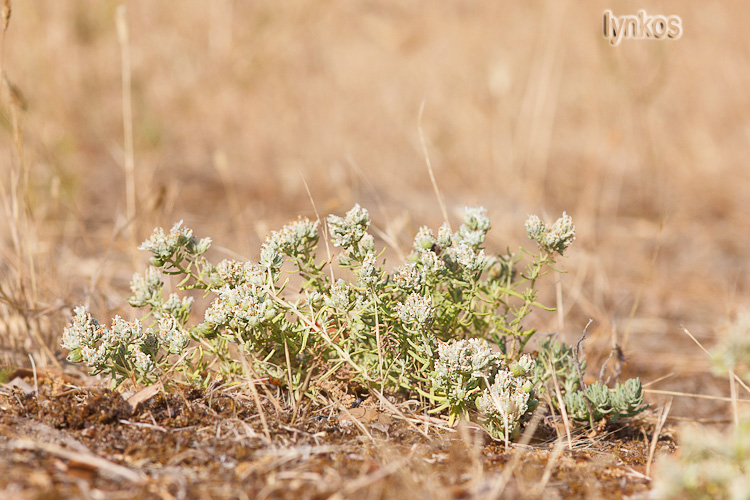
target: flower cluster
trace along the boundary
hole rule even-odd
[[[342,264],[346,265],[352,262],[360,261],[366,255],[374,252],[374,238],[366,232],[370,224],[369,212],[357,204],[346,213],[345,217],[341,217],[334,215],[329,215],[327,222],[333,244],[344,249],[346,253],[342,257]]]
[[[233,288],[226,286],[218,290],[218,296],[205,312],[205,322],[215,330],[226,328],[241,336],[256,332],[265,323],[270,321],[278,314],[278,310],[271,298],[264,294],[259,288],[245,283]]]
[[[393,276],[393,280],[397,287],[404,291],[411,292],[420,291],[425,283],[425,279],[423,271],[413,262],[407,262],[397,269]]]
[[[464,243],[474,249],[476,249],[484,243],[487,233],[490,229],[490,220],[487,214],[487,210],[482,207],[467,207],[465,211],[464,223],[461,226],[457,235],[457,241]]]
[[[434,388],[445,394],[450,404],[452,413],[459,415],[465,414],[467,409],[472,407],[473,401],[477,396],[485,378],[489,381],[494,380],[495,374],[503,367],[502,356],[498,353],[493,353],[487,341],[482,339],[473,338],[441,343],[438,346],[438,354],[432,379]]]
[[[266,275],[260,266],[252,262],[242,262],[234,260],[225,259],[218,264],[215,268],[216,280],[216,284],[220,284],[228,286],[232,288],[246,283],[258,287],[263,286],[266,280]]]
[[[462,242],[455,246],[448,248],[445,253],[444,261],[448,269],[457,274],[462,275],[466,278],[469,279],[482,271],[487,263],[484,250],[477,250],[468,244]]]
[[[182,353],[189,343],[189,339],[180,322],[175,316],[167,314],[162,317],[158,323],[158,337],[159,341],[169,353],[176,354]]]
[[[167,235],[160,226],[153,232],[149,239],[143,242],[138,248],[153,253],[152,262],[157,267],[173,258],[182,250],[192,256],[198,256],[206,252],[211,244],[211,237],[204,238],[199,241],[193,236],[193,231],[187,227],[182,227],[183,221],[181,220],[172,227]]]
[[[367,253],[364,257],[362,264],[357,273],[357,286],[364,289],[372,289],[378,282],[380,278],[380,270],[377,265],[377,260],[374,253]]]
[[[279,231],[272,232],[267,238],[261,248],[260,263],[261,268],[271,271],[271,276],[275,279],[283,263],[283,257],[286,256],[298,261],[298,265],[302,267],[312,265],[310,260],[318,241],[318,222],[312,222],[306,218],[301,218],[296,221],[286,225]]]
[[[350,286],[344,279],[338,279],[330,288],[330,295],[324,296],[324,301],[327,307],[336,312],[341,313],[347,311],[350,307],[351,302],[350,295]]]
[[[161,299],[162,288],[164,284],[162,280],[160,272],[157,268],[150,266],[144,275],[135,272],[132,278],[130,286],[132,294],[128,301],[133,307],[142,307],[149,304],[154,304]]]
[[[280,231],[271,233],[270,240],[274,241],[281,253],[292,258],[305,254],[312,250],[317,244],[318,240],[318,222],[312,222],[306,218],[301,218],[294,222],[286,225]]]
[[[548,253],[556,253],[563,255],[565,251],[575,239],[575,227],[570,216],[569,217],[564,211],[562,217],[558,219],[552,226],[548,227],[535,215],[529,216],[526,222],[526,229],[528,237],[537,242],[539,248]]]
[[[502,370],[496,374],[494,383],[483,390],[481,394],[476,400],[476,407],[485,420],[488,430],[497,437],[516,437],[520,430],[520,423],[527,417],[528,413],[534,410],[538,404],[534,394],[533,385],[529,377],[535,363],[526,353],[517,365],[515,370]]]
[[[431,297],[414,292],[409,295],[404,303],[398,305],[397,310],[400,319],[403,324],[421,331],[425,330],[429,325],[432,319],[433,314],[432,301]]]
[[[526,353],[508,367],[500,353],[494,353],[487,342],[481,339],[473,338],[440,344],[433,377],[433,388],[446,396],[452,416],[466,416],[469,410],[477,409],[487,425],[488,430],[496,437],[503,438],[514,436],[520,428],[520,424],[537,405],[530,376],[534,369],[535,361]]]
[[[92,368],[92,374],[109,373],[115,383],[131,377],[141,381],[152,381],[156,376],[155,370],[160,359],[159,351],[161,346],[169,353],[180,354],[187,345],[188,339],[180,324],[174,317],[164,316],[160,322],[158,335],[151,328],[144,329],[139,320],[127,321],[118,316],[114,318],[110,329],[102,326],[91,316],[86,307],[80,306],[75,309],[75,315],[70,324],[64,329],[62,344],[69,352],[68,359],[73,362],[82,362]]]

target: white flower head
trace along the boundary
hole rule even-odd
[[[357,203],[353,208],[346,213],[345,217],[341,217],[333,215],[329,215],[327,221],[332,240],[335,246],[346,248],[351,248],[358,244],[365,235],[370,223],[369,212]]]
[[[486,240],[486,235],[490,228],[490,221],[485,208],[481,207],[466,207],[465,212],[464,222],[461,226],[457,235],[457,239],[461,242],[466,244],[473,248],[478,248]]]
[[[168,299],[163,305],[164,310],[169,314],[177,318],[183,318],[183,321],[186,321],[192,308],[192,305],[194,301],[193,297],[181,297],[175,293],[171,293]]]
[[[438,230],[437,243],[443,250],[451,246],[453,241],[453,235],[447,222],[444,222]]]
[[[424,284],[424,277],[422,273],[415,263],[406,263],[399,267],[393,275],[393,281],[400,289],[412,292],[420,290]]]
[[[426,226],[422,226],[418,231],[414,239],[414,249],[418,251],[429,250],[436,244],[436,240],[434,234],[432,230]]]
[[[77,306],[74,311],[75,314],[69,325],[64,329],[62,339],[62,346],[66,349],[72,351],[83,346],[88,346],[93,348],[97,342],[101,339],[105,329],[91,316],[86,306]]]
[[[531,397],[530,393],[525,391],[523,387],[528,381],[524,378],[515,377],[508,371],[501,371],[497,375],[494,383],[488,388],[484,389],[481,395],[476,399],[476,408],[484,415],[488,422],[488,426],[493,433],[502,437],[506,431],[510,436],[517,431],[520,422],[529,409],[529,404]]]
[[[158,325],[159,329],[158,337],[160,342],[163,344],[170,353],[177,354],[181,353],[183,349],[187,346],[188,338],[186,334],[183,330],[178,320],[174,317],[170,315],[164,315],[159,321]]]
[[[262,246],[260,257],[260,265],[261,267],[275,271],[280,269],[283,263],[283,257],[278,237],[278,233],[272,233]]]
[[[244,284],[234,288],[225,286],[219,290],[218,296],[205,312],[205,321],[218,326],[229,326],[243,330],[257,327],[263,323],[272,319],[278,311],[271,298],[264,294],[258,289],[248,284]]]
[[[376,284],[379,278],[376,258],[373,253],[367,253],[364,258],[361,267],[358,272],[358,284],[362,287],[369,288]]]
[[[310,250],[317,244],[318,238],[318,222],[312,222],[306,218],[302,218],[284,226],[280,231],[272,233],[271,238],[276,241],[280,252],[287,256],[294,257],[301,255]]]
[[[150,356],[144,352],[139,346],[135,346],[132,353],[133,357],[133,364],[138,372],[142,374],[147,374],[151,372],[154,368],[154,364]]]
[[[525,374],[529,374],[533,370],[536,365],[535,359],[534,361],[529,354],[523,354],[518,361],[518,365],[524,370]]]
[[[159,227],[155,229],[151,236],[137,248],[151,252],[155,258],[161,261],[165,261],[170,258],[182,247],[191,255],[196,256],[206,252],[211,244],[211,239],[207,238],[197,241],[193,236],[193,230],[186,227],[182,227],[183,221],[181,220],[173,225],[168,234],[164,232],[163,228]]]
[[[546,239],[547,247],[562,255],[565,251],[575,239],[575,227],[573,224],[572,218],[563,211],[563,215],[547,230]]]
[[[422,329],[428,326],[432,319],[433,312],[432,305],[432,297],[414,292],[407,297],[405,302],[397,306],[397,310],[400,320],[406,325],[411,326],[415,326]]]
[[[338,279],[330,288],[330,295],[324,297],[324,301],[327,306],[335,311],[340,313],[348,310],[350,306],[350,286],[344,279]]]
[[[442,275],[445,270],[445,264],[436,253],[431,250],[427,250],[419,253],[419,261],[422,267],[423,275],[424,279],[429,281]]]
[[[534,215],[530,215],[527,220],[525,224],[526,231],[529,238],[539,243],[544,241],[544,236],[546,229],[545,225],[538,216]]]
[[[128,301],[133,307],[142,307],[158,298],[163,285],[160,272],[156,267],[149,266],[144,275],[137,273],[134,274],[131,280],[130,287],[132,294]]]
[[[461,242],[458,246],[451,247],[446,252],[444,259],[449,268],[455,271],[461,271],[465,274],[469,275],[473,275],[483,270],[487,262],[485,255],[484,250],[476,250],[465,242]]]
[[[563,215],[549,228],[535,215],[529,216],[526,222],[526,229],[528,237],[537,242],[540,248],[550,253],[554,252],[563,255],[564,252],[575,239],[575,227],[570,216],[563,212]]]

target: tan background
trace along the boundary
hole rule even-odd
[[[625,346],[629,372],[648,380],[670,376],[654,387],[706,393],[727,393],[725,382],[707,377],[707,359],[682,331],[682,325],[710,346],[717,330],[748,298],[750,83],[750,10],[745,2],[648,2],[648,13],[681,16],[685,34],[677,41],[626,41],[612,48],[601,35],[602,11],[634,15],[641,2],[299,1],[128,2],[137,218],[127,228],[126,177],[124,169],[121,47],[117,38],[115,1],[16,1],[4,46],[3,70],[14,88],[4,85],[0,117],[0,165],[4,210],[0,223],[0,333],[7,362],[26,363],[28,351],[49,364],[71,306],[86,300],[100,317],[123,312],[129,277],[145,263],[145,256],[133,251],[131,228],[140,242],[155,227],[182,219],[201,236],[212,235],[217,259],[235,253],[253,259],[266,232],[301,214],[315,217],[305,182],[321,215],[346,211],[355,201],[370,209],[376,227],[406,248],[419,225],[439,226],[442,218],[428,175],[419,133],[420,120],[437,181],[455,225],[466,203],[487,206],[493,221],[489,250],[528,245],[522,223],[531,212],[553,221],[565,209],[577,223],[578,239],[560,266],[570,272],[562,278],[565,324],[554,313],[536,319],[544,331],[561,330],[567,340],[577,339],[588,318],[593,318],[592,367],[604,356],[613,337]],[[672,413],[710,413],[715,408],[679,400]],[[554,303],[554,281],[543,283],[548,302]]]

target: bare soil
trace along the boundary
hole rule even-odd
[[[155,395],[133,409],[120,393],[106,389],[73,387],[60,378],[38,380],[39,394],[15,388],[2,391],[0,424],[0,489],[7,498],[153,498],[204,499],[288,498],[301,499],[346,498],[401,498],[404,491],[419,491],[424,498],[487,498],[501,492],[504,498],[622,498],[645,493],[650,486],[645,471],[656,417],[647,413],[636,419],[607,424],[593,433],[574,428],[573,449],[553,450],[561,424],[548,417],[541,420],[530,444],[506,447],[477,429],[465,427],[450,430],[420,423],[412,405],[395,403],[400,414],[379,410],[370,398],[341,412],[316,404],[301,405],[297,410],[275,406],[269,397],[263,397],[263,410],[268,426],[268,439],[254,401],[239,389],[202,389],[179,387]],[[668,432],[661,432],[656,454],[674,451],[675,445]],[[33,377],[25,380],[33,386]]]

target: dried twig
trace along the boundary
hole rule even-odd
[[[550,372],[552,375],[552,379],[556,397],[563,421],[566,433],[568,444],[568,448],[572,450],[571,428],[569,419],[567,414],[567,410],[564,402],[555,370],[550,362]]]
[[[535,495],[542,495],[541,494],[551,478],[552,473],[557,462],[562,454],[564,447],[564,441],[558,441],[555,445],[552,453],[549,458],[540,482],[532,488],[532,494]]]
[[[588,323],[584,329],[583,334],[576,344],[573,349],[574,356],[573,360],[579,379],[579,383],[581,390],[586,391],[586,385],[584,381],[583,374],[581,367],[580,359],[581,347],[582,343],[586,337],[588,328],[593,321],[593,319],[589,319]],[[594,413],[591,403],[588,397],[584,396],[584,400],[587,406],[590,422],[593,428],[593,420],[591,420]]]
[[[422,127],[422,118],[424,110],[425,101],[423,100],[420,105],[418,121],[418,128],[420,140],[427,167],[431,182],[439,203],[445,222],[450,229],[450,224],[444,199],[437,185],[429,155]]]
[[[659,436],[668,416],[672,402],[671,398],[662,409],[660,413],[651,443],[649,453],[646,469],[646,476],[650,476],[650,471],[655,451]]]
[[[73,451],[51,443],[47,443],[24,439],[10,441],[7,446],[14,450],[38,451],[51,454],[63,459],[77,462],[88,466],[96,470],[128,481],[137,482],[143,481],[146,477],[142,472],[133,470],[92,454]]]
[[[731,397],[721,396],[714,396],[702,394],[680,392],[678,391],[674,391],[651,389],[644,389],[645,393],[665,395],[691,398],[712,400],[716,401],[731,402],[733,401]],[[750,399],[744,399],[738,398],[735,400],[739,403],[750,403]]]
[[[411,419],[407,417],[392,403],[385,398],[382,393],[377,390],[373,389],[373,393],[377,396],[381,403],[385,406],[391,411],[398,416],[403,420],[412,428],[429,440],[431,440],[430,436],[426,432],[415,425]]]
[[[135,166],[134,161],[133,128],[131,84],[131,68],[129,34],[129,29],[127,19],[127,11],[125,5],[120,5],[117,10],[116,21],[117,34],[121,49],[122,69],[121,73],[122,81],[123,100],[122,104],[124,139],[124,166],[126,177],[126,198],[128,223],[136,224]]]

